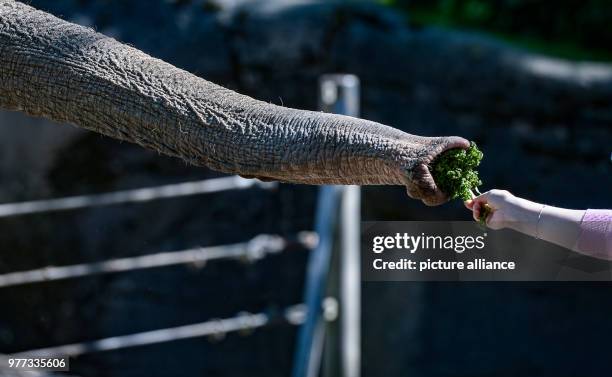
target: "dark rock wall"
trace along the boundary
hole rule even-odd
[[[535,200],[573,208],[612,207],[612,166],[609,161],[612,142],[612,67],[601,65],[571,63],[528,54],[482,36],[429,29],[415,29],[390,10],[365,3],[337,3],[309,1],[35,1],[31,4],[69,20],[87,25],[206,78],[259,99],[298,108],[316,109],[317,76],[331,72],[351,72],[361,77],[363,117],[423,135],[461,135],[476,141],[485,152],[482,175],[486,188],[503,188]],[[364,283],[363,376],[609,376],[607,345],[612,331],[608,318],[612,308],[609,284],[518,283],[514,284]],[[249,266],[228,262],[212,263],[201,269],[180,267],[0,290],[0,351],[8,352],[173,326],[299,302],[307,253],[298,251]],[[287,234],[311,227],[316,190],[312,187],[285,185],[273,193],[254,190],[151,203],[0,220],[0,271],[20,270],[52,264],[68,264],[191,247],[244,241],[261,232]],[[61,125],[0,112],[2,202],[97,192],[217,176],[213,173],[142,149]],[[87,356],[74,361],[75,371],[85,376],[194,376],[285,376],[289,374],[295,334],[291,328],[275,327],[249,337],[231,336],[219,344],[199,339]],[[364,187],[363,216],[367,220],[469,219],[460,202],[430,209],[408,198],[400,187]]]

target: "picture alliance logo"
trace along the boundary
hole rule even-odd
[[[477,236],[470,235],[466,236],[436,235],[426,235],[424,232],[419,235],[411,235],[407,233],[397,233],[393,236],[373,236],[372,251],[377,254],[383,253],[388,250],[404,250],[413,254],[421,250],[451,250],[457,253],[462,253],[467,250],[472,250],[474,249],[481,250],[486,246],[485,241],[487,233]]]

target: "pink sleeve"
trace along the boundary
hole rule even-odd
[[[612,210],[604,210],[588,209],[584,215],[581,224],[581,231],[577,243],[576,250],[582,253],[595,257],[603,259],[612,260]]]

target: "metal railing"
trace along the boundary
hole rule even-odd
[[[64,266],[49,266],[37,269],[0,274],[0,288],[82,277],[100,274],[114,273],[183,264],[201,265],[212,260],[229,259],[256,261],[272,254],[279,253],[294,244],[311,251],[306,272],[304,303],[284,309],[280,316],[271,311],[252,314],[243,312],[232,318],[210,320],[205,322],[89,341],[19,352],[18,356],[77,356],[85,353],[106,351],[205,336],[220,337],[232,332],[256,329],[280,322],[299,326],[292,377],[316,377],[320,372],[324,349],[329,337],[326,331],[329,322],[334,321],[339,314],[339,355],[333,356],[338,359],[340,377],[360,377],[360,258],[359,249],[360,191],[358,186],[322,186],[319,190],[314,232],[301,232],[291,239],[270,235],[260,235],[247,242],[230,245],[203,247],[88,263]],[[0,204],[0,218],[128,203],[135,203],[255,187],[266,189],[275,188],[277,183],[268,183],[233,176],[221,178],[98,194],[14,203]],[[328,75],[321,78],[320,110],[357,116],[359,107],[359,80],[353,75]],[[339,275],[339,288],[327,297],[330,272]],[[339,254],[339,267],[332,267],[332,254],[336,248]],[[5,372],[0,367],[0,375]]]
[[[319,372],[323,350],[325,334],[325,327],[319,308],[323,299],[329,273],[336,219],[341,191],[340,186],[324,186],[320,190],[316,213],[315,230],[319,236],[319,242],[317,247],[311,254],[307,267],[305,297],[305,303],[309,309],[308,316],[299,331],[294,362],[293,377],[314,377]]]
[[[75,196],[69,197],[4,204],[0,204],[0,217],[7,217],[38,213],[72,210],[84,208],[131,203],[140,203],[155,200],[213,193],[228,190],[245,189],[257,186],[268,189],[276,187],[276,182],[263,182],[253,179],[247,179],[237,176],[226,177],[159,186],[99,194]]]
[[[307,307],[301,303],[289,307],[278,313],[272,309],[258,313],[241,312],[234,317],[222,319],[214,319],[204,322],[125,335],[117,336],[86,342],[75,343],[52,347],[31,350],[11,355],[17,357],[57,357],[58,355],[72,357],[95,352],[110,351],[193,338],[208,336],[215,340],[223,339],[226,335],[232,333],[249,331],[275,324],[285,323],[289,325],[301,325],[307,317]],[[337,311],[337,304],[333,298],[328,298],[322,302],[321,309],[329,320],[333,320]]]
[[[305,303],[309,306],[308,317],[300,330],[294,358],[293,377],[316,377],[320,372],[326,337],[326,328],[318,309],[328,283],[334,246],[337,233],[340,232],[339,270],[340,290],[334,293],[339,296],[340,307],[339,356],[338,368],[329,373],[335,376],[339,375],[343,377],[360,377],[360,294],[360,242],[359,237],[360,215],[360,190],[358,186],[324,186],[320,188],[316,214],[315,230],[319,237],[319,243],[316,249],[312,252],[307,269],[305,295]],[[320,80],[320,110],[352,116],[359,116],[359,80],[355,75],[336,74],[322,76]]]
[[[164,252],[133,257],[114,259],[98,262],[64,266],[50,266],[37,269],[0,274],[0,288],[28,284],[56,281],[102,274],[123,272],[183,264],[192,264],[201,267],[209,261],[225,259],[235,259],[249,262],[253,262],[265,258],[267,255],[281,253],[291,244],[298,244],[307,249],[312,249],[316,246],[317,240],[316,232],[299,232],[296,241],[273,235],[259,235],[247,242],[228,245],[194,248],[178,251]]]

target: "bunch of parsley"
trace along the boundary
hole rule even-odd
[[[437,186],[452,199],[459,199],[466,201],[474,198],[476,194],[480,194],[478,187],[483,184],[479,177],[477,169],[483,157],[483,153],[478,148],[473,141],[468,149],[452,149],[445,152],[435,159],[430,169]],[[480,221],[484,223],[491,210],[489,206],[485,205],[480,217]]]

